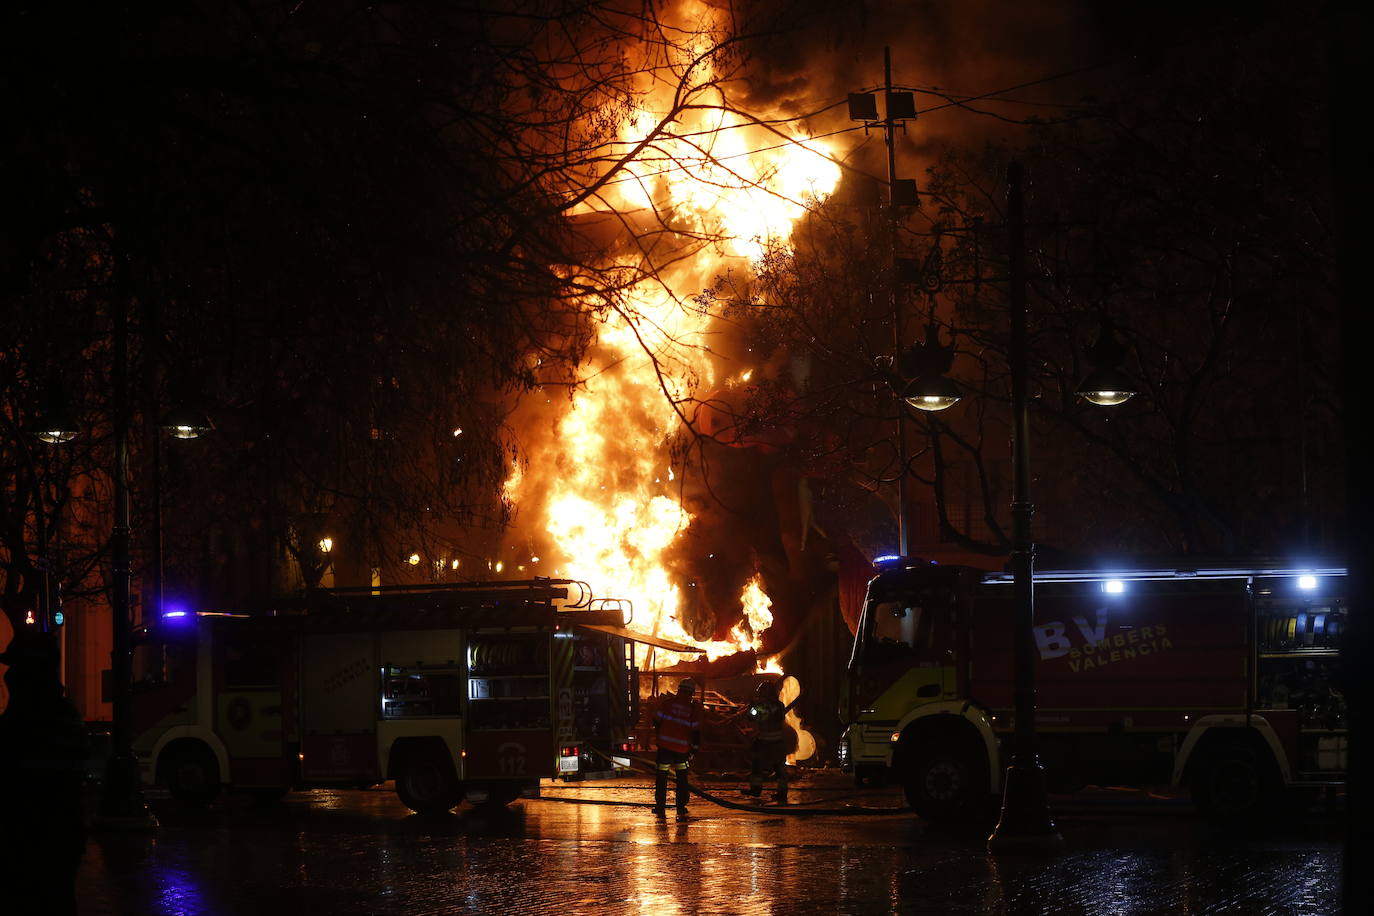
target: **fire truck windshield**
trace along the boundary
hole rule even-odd
[[[890,643],[898,643],[910,648],[916,647],[923,622],[928,620],[921,606],[914,606],[906,602],[894,602],[880,602],[874,606],[872,616],[873,622],[872,641],[877,644]],[[923,629],[928,632],[928,621]]]

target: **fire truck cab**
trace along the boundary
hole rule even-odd
[[[447,811],[463,800],[503,804],[538,789],[540,778],[580,779],[628,768],[639,704],[633,642],[647,639],[624,629],[628,601],[592,599],[586,585],[568,580],[537,579],[418,590],[404,588],[319,591],[259,614],[172,612],[142,633],[135,663],[150,674],[135,686],[135,748],[145,782],[162,784],[183,804],[206,804],[227,787],[269,796],[300,788],[369,786],[392,778],[399,798],[415,812]]]
[[[1086,785],[1185,786],[1204,815],[1225,822],[1264,816],[1284,794],[1291,797],[1344,783],[1348,723],[1340,683],[1341,645],[1348,613],[1345,568],[1333,565],[1312,568],[1258,567],[1067,570],[1036,573],[1034,599],[1036,726],[1041,759],[1053,791],[1071,791]],[[900,782],[914,811],[934,821],[969,816],[1000,791],[1014,727],[1012,575],[901,561],[881,570],[869,583],[848,668],[847,727],[841,747],[842,763],[862,780]]]

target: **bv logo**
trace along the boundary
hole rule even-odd
[[[1056,621],[1037,625],[1034,630],[1037,646],[1042,660],[1067,656],[1068,671],[1077,673],[1153,655],[1172,649],[1174,644],[1166,625],[1158,623],[1140,626],[1119,627],[1115,634],[1107,635],[1108,613],[1106,608],[1098,608],[1095,613],[1095,620],[1092,625],[1082,616],[1073,616],[1072,621],[1082,641],[1071,640],[1066,623]]]
[[[1074,642],[1069,637],[1066,623],[1056,621],[1036,625],[1034,632],[1041,659],[1050,659],[1069,654]],[[1095,613],[1095,623],[1090,625],[1084,616],[1076,616],[1071,619],[1082,638],[1082,643],[1090,645],[1105,640],[1107,627],[1107,608],[1098,608]]]

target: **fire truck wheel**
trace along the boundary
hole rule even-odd
[[[422,814],[439,814],[448,812],[460,802],[462,797],[462,787],[454,777],[451,764],[436,754],[420,752],[411,754],[399,765],[395,781],[396,792],[402,803],[415,812]]]
[[[1278,779],[1271,761],[1265,759],[1254,748],[1238,742],[1229,742],[1215,747],[1200,761],[1191,781],[1191,793],[1195,806],[1208,819],[1222,823],[1241,824],[1254,821],[1267,812],[1276,792]]]
[[[904,792],[909,806],[923,819],[936,823],[967,819],[980,813],[988,796],[986,766],[970,749],[962,746],[962,742],[944,741],[916,755],[904,773]]]
[[[213,801],[221,791],[220,773],[217,760],[209,748],[199,741],[188,740],[176,744],[164,751],[161,767],[164,781],[174,801],[183,807],[203,807]]]

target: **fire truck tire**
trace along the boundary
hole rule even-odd
[[[195,808],[207,806],[218,796],[222,788],[218,762],[209,748],[200,741],[188,739],[174,743],[162,753],[160,765],[162,779],[175,803],[184,807]]]
[[[463,797],[462,787],[455,777],[451,763],[438,754],[419,751],[408,754],[398,765],[395,778],[396,792],[402,803],[416,813],[429,815],[446,813],[455,807]]]
[[[946,740],[915,753],[903,772],[903,789],[908,804],[922,819],[935,823],[945,823],[980,816],[984,813],[989,799],[986,757],[977,753],[963,741]]]
[[[1272,760],[1268,759],[1253,747],[1238,741],[1228,741],[1214,745],[1198,763],[1191,780],[1191,795],[1197,810],[1210,820],[1225,824],[1242,824],[1254,822],[1271,811],[1279,788],[1279,777]]]

